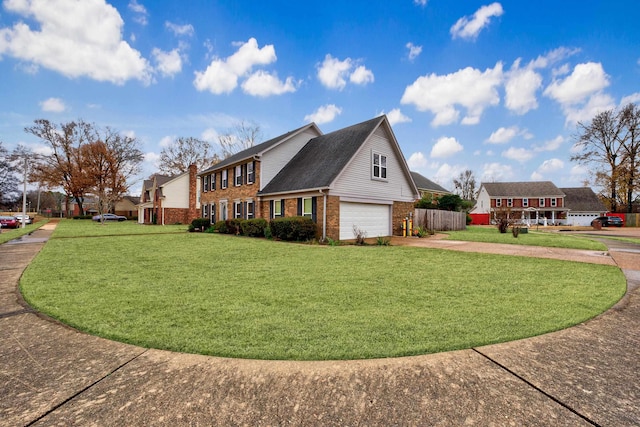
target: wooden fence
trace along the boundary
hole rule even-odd
[[[441,231],[466,230],[466,213],[441,210],[425,209],[415,209],[414,218],[414,222],[415,226],[421,226],[433,231]]]

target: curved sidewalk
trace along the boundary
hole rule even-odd
[[[140,425],[251,425],[356,426],[421,425],[640,426],[640,270],[640,254],[630,250],[609,251],[610,258],[623,268],[630,291],[616,307],[588,322],[569,329],[529,339],[460,351],[413,357],[356,361],[301,362],[237,360],[150,350],[85,335],[38,314],[22,304],[17,288],[18,278],[52,231],[44,228],[19,243],[0,244],[0,426],[92,425],[103,426]]]

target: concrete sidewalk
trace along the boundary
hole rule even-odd
[[[86,335],[37,314],[22,304],[16,287],[21,274],[52,231],[40,229],[20,243],[0,244],[0,426],[94,425],[99,426],[154,425],[269,425],[419,425],[640,426],[640,290],[640,270],[639,255],[631,251],[609,252],[612,259],[621,263],[629,284],[629,294],[614,308],[587,323],[566,330],[529,339],[468,350],[415,357],[356,361],[305,362],[237,360],[150,350]]]

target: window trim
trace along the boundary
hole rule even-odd
[[[243,205],[241,201],[234,201],[233,206],[234,207],[233,214],[233,218],[236,219],[242,219],[243,217]],[[239,212],[238,210],[239,207]]]
[[[243,174],[242,173],[242,165],[236,165],[234,169],[234,186],[238,187],[242,185]]]
[[[496,201],[495,205],[497,207],[502,207],[502,199],[499,198],[494,200]]]
[[[228,173],[227,169],[225,169],[221,171],[221,187],[222,189],[226,189],[228,186]]]
[[[507,207],[511,208],[512,206],[513,208],[513,198],[507,198]]]
[[[556,207],[558,206],[557,199],[558,198],[552,198],[550,199],[551,203],[551,207]]]
[[[246,210],[245,215],[246,219],[251,219],[255,218],[255,205],[253,200],[247,200],[246,203]]]
[[[220,214],[221,220],[225,220],[225,222],[228,218],[228,211],[227,207],[228,203],[227,200],[222,200],[219,202],[220,208]]]
[[[251,184],[255,183],[255,162],[251,161],[252,162],[248,162],[246,167],[247,173],[247,184]]]
[[[306,217],[313,218],[313,197],[303,197],[302,200],[302,211],[301,216]],[[307,213],[305,209],[306,207],[306,203],[307,199],[309,202],[309,206],[310,209]]]
[[[281,199],[274,199],[276,200],[272,200],[272,204],[273,208],[271,214],[271,218],[273,219],[281,217],[283,217],[283,200]],[[276,207],[277,205],[279,208],[279,213]]]
[[[208,192],[209,190],[209,175],[205,175],[202,180],[203,192]]]
[[[539,198],[539,207],[545,207],[545,198]]]
[[[522,201],[522,206],[525,208],[529,207],[529,199],[527,198],[523,198]]]
[[[388,180],[388,176],[387,171],[388,171],[387,160],[388,156],[379,152],[372,151],[371,166],[371,178],[375,180],[386,181]],[[377,174],[376,173],[376,168],[378,169]]]

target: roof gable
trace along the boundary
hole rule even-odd
[[[197,175],[203,175],[210,172],[221,169],[232,164],[257,156],[261,155],[265,152],[282,143],[294,136],[310,128],[315,129],[320,136],[322,133],[315,123],[311,123],[301,127],[244,150],[237,153],[201,172]]]
[[[296,191],[329,187],[366,140],[385,119],[384,115],[370,120],[351,126],[311,139],[263,189],[262,194]]]
[[[481,189],[483,186],[487,193],[491,197],[516,198],[547,197],[565,197],[564,193],[550,181],[534,181],[530,182],[503,182],[481,183]]]
[[[429,191],[436,192],[451,193],[447,190],[441,186],[420,174],[416,172],[411,171],[410,173],[416,185],[419,190],[424,190]]]
[[[565,206],[572,211],[579,212],[606,212],[607,210],[603,203],[593,191],[590,187],[577,187],[573,188],[560,188],[566,194],[565,201]]]

